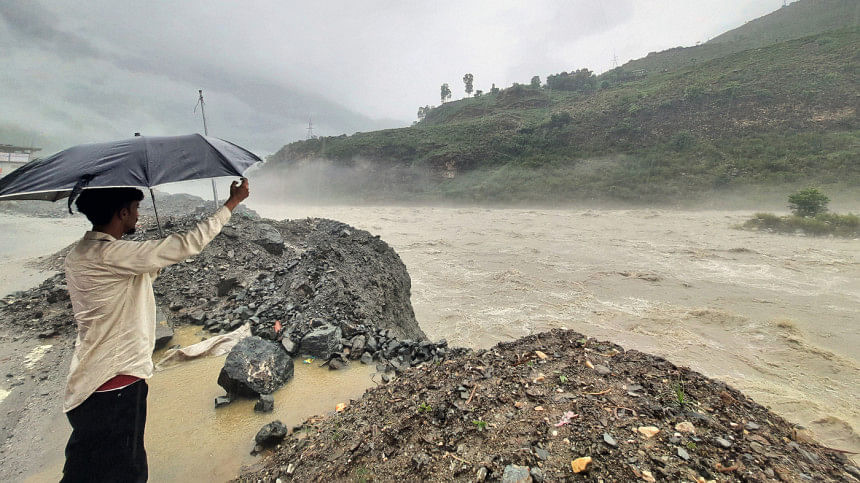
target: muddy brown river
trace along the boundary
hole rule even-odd
[[[402,256],[413,282],[412,301],[420,325],[431,339],[447,338],[452,345],[481,347],[556,327],[572,329],[634,349],[650,352],[729,383],[788,419],[808,427],[825,445],[860,452],[860,241],[754,233],[733,228],[751,215],[751,211],[578,210],[267,205],[253,202],[250,206],[268,218],[328,217],[378,234]],[[251,406],[220,420],[212,407],[219,360],[201,363],[199,379],[165,371],[153,377],[151,394],[172,402],[151,404],[147,437],[152,473],[170,479],[228,479],[241,464],[248,462],[249,442],[262,420],[243,421]],[[21,267],[21,258],[49,253],[65,244],[53,239],[50,249],[26,251],[13,256],[0,244],[0,265]],[[312,405],[303,414],[330,412],[333,400],[354,397],[347,393]],[[49,473],[37,475],[35,480],[54,478],[62,456],[61,447]],[[194,449],[205,443],[219,446],[216,453]],[[196,465],[197,458],[215,462]]]

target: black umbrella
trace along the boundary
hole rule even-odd
[[[150,189],[159,185],[181,181],[228,176],[242,176],[246,170],[261,159],[249,151],[228,141],[196,134],[182,136],[162,137],[149,137],[139,136],[114,142],[80,145],[65,150],[46,158],[35,160],[19,168],[0,180],[0,201],[33,199],[55,201],[69,196],[70,212],[73,199],[83,189],[114,187],[137,187]]]

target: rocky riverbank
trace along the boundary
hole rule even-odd
[[[566,479],[596,481],[856,481],[860,474],[841,452],[819,446],[798,429],[733,388],[661,358],[589,338],[575,332],[558,330],[500,344],[491,349],[456,355],[443,362],[409,369],[392,383],[369,390],[342,411],[309,420],[292,432],[275,453],[253,468],[246,468],[239,481],[388,481],[421,479],[441,481],[554,481]]]

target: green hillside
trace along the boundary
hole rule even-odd
[[[674,70],[742,51],[766,46],[781,42],[860,25],[860,2],[853,0],[800,0],[762,17],[750,21],[739,27],[724,33],[700,45],[689,47],[678,47],[659,52],[653,52],[640,59],[632,60],[621,66],[621,71],[651,73]]]
[[[860,182],[860,142],[856,109],[860,95],[858,76],[860,29],[853,27],[748,50],[642,77],[601,77],[595,89],[582,92],[515,86],[494,94],[450,102],[432,110],[423,121],[411,127],[302,141],[287,145],[269,159],[270,167],[308,165],[325,158],[338,166],[371,172],[355,188],[356,177],[330,181],[334,190],[358,190],[364,198],[454,199],[482,201],[555,201],[591,199],[633,201],[666,201],[690,199],[715,189],[750,186],[815,184],[857,187]]]

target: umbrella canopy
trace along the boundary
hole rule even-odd
[[[70,196],[72,191],[84,188],[129,187],[149,188],[173,182],[228,176],[242,176],[245,171],[261,159],[249,151],[228,141],[196,134],[182,136],[162,137],[149,137],[139,136],[115,142],[79,145],[65,150],[46,158],[35,160],[19,168],[0,180],[0,201],[29,199],[54,201]]]

